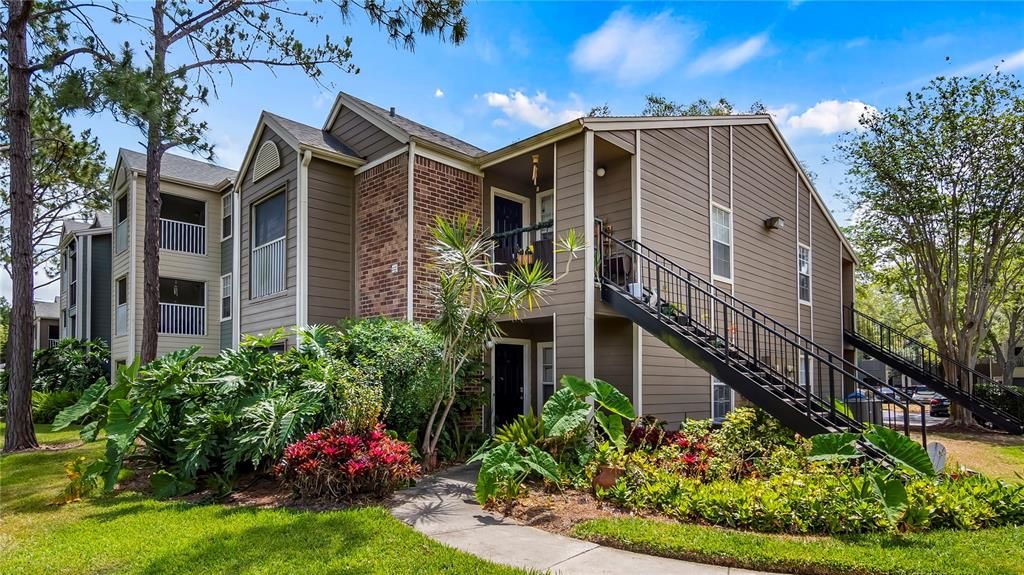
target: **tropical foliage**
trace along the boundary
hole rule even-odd
[[[357,494],[369,493],[378,496],[388,495],[399,487],[410,482],[419,472],[419,466],[413,462],[408,444],[389,436],[382,425],[378,424],[369,429],[356,429],[345,421],[338,421],[323,429],[308,434],[301,440],[288,446],[281,462],[274,469],[276,475],[303,497],[326,497],[338,499]]]
[[[36,351],[34,355],[33,376],[33,389],[40,391],[83,391],[100,379],[108,376],[110,365],[110,349],[103,340],[80,340],[73,338],[65,338],[52,347]]]

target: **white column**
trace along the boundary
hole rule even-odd
[[[594,356],[595,352],[595,267],[594,263],[596,246],[594,241],[600,241],[599,236],[596,240],[593,233],[595,216],[594,165],[594,132],[586,129],[584,136],[584,234],[586,240],[586,246],[584,258],[585,268],[583,281],[584,289],[584,379],[593,380],[595,376]]]

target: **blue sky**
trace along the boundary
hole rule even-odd
[[[986,72],[1002,60],[1004,70],[1024,74],[1024,5],[1013,3],[847,3],[811,2],[702,3],[472,2],[465,7],[469,22],[469,39],[459,47],[420,37],[414,53],[395,48],[358,13],[347,26],[330,14],[318,27],[301,31],[313,40],[327,31],[334,37],[351,34],[355,62],[362,70],[357,76],[330,70],[325,74],[333,89],[347,91],[490,150],[545,129],[604,102],[617,114],[639,114],[645,93],[657,93],[681,102],[726,97],[743,110],[756,100],[766,104],[801,160],[819,176],[817,187],[839,219],[845,221],[844,166],[829,160],[840,132],[853,128],[862,110],[896,105],[907,90],[919,88],[935,75]],[[321,125],[334,99],[333,90],[324,90],[295,70],[235,69],[231,76],[220,76],[217,97],[201,115],[210,125],[209,139],[215,146],[220,164],[238,166],[261,110],[266,109],[312,125]],[[92,129],[101,139],[111,162],[120,146],[141,149],[139,132],[101,115],[73,119],[75,127]],[[7,278],[0,278],[0,293],[9,293]],[[110,26],[111,36],[124,37],[124,30]],[[38,298],[52,296],[53,290],[39,290]]]

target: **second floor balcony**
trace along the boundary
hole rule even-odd
[[[161,194],[160,243],[160,249],[196,255],[207,255],[206,203],[195,199],[167,194]]]
[[[553,224],[550,220],[537,224],[493,234],[494,250],[493,256],[497,271],[506,272],[516,265],[530,266],[535,262],[540,262],[549,273],[553,273],[554,253]]]

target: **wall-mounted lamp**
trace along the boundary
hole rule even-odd
[[[604,167],[601,167],[597,168],[596,173],[597,177],[604,177],[606,174],[606,170]]]
[[[490,350],[494,349],[495,345],[494,341],[490,339],[488,339],[485,343],[485,348],[489,350]]]
[[[785,221],[782,217],[774,216],[764,220],[764,226],[766,230],[780,229],[784,228]]]

